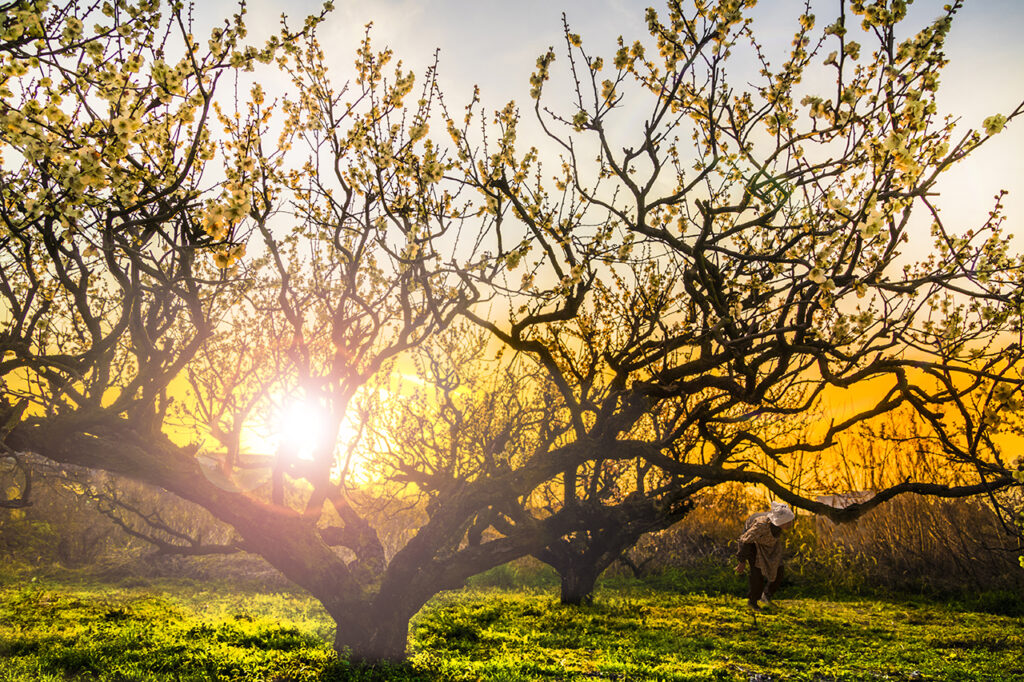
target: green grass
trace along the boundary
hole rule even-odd
[[[118,588],[106,586],[32,586],[20,589],[5,588],[0,609],[0,680],[164,680],[269,680],[282,677],[297,680],[316,680],[334,656],[325,642],[329,631],[327,618],[313,601],[292,596],[207,591],[196,585],[180,584],[154,588]]]
[[[800,590],[770,611],[754,614],[733,594],[686,593],[625,580],[605,582],[592,607],[561,607],[552,589],[479,586],[438,596],[413,620],[410,663],[389,668],[356,670],[336,658],[329,645],[333,625],[316,601],[296,593],[265,594],[251,589],[184,581],[162,581],[130,587],[46,579],[38,583],[0,585],[0,681],[50,680],[149,681],[237,680],[275,682],[363,680],[817,680],[1024,680],[1024,619],[1014,615],[996,615],[936,601],[814,598]]]
[[[1019,619],[955,610],[943,605],[852,600],[837,601],[802,598],[783,601],[773,610],[754,615],[734,596],[680,594],[636,588],[600,592],[594,606],[577,609],[558,606],[550,595],[519,592],[453,592],[432,604],[416,621],[413,661],[422,668],[438,668],[456,679],[498,679],[747,680],[758,674],[786,680],[850,680],[883,679],[1001,680],[1024,679],[1024,623]]]

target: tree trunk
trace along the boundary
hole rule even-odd
[[[593,596],[597,578],[603,566],[599,567],[585,557],[578,557],[565,563],[559,570],[561,581],[561,603],[567,605],[588,605],[593,603]]]
[[[398,662],[405,660],[410,617],[391,609],[362,608],[349,611],[334,616],[337,626],[334,647],[338,653],[357,663]]]

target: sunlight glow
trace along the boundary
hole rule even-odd
[[[313,459],[315,451],[323,445],[328,417],[327,412],[318,404],[311,402],[296,402],[291,404],[283,411],[279,428],[279,448],[284,451],[301,460],[309,461]]]

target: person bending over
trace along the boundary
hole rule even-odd
[[[746,564],[750,566],[749,579],[748,605],[755,610],[759,610],[758,603],[759,599],[769,605],[783,578],[782,556],[783,546],[781,539],[784,532],[793,526],[795,514],[788,505],[774,501],[768,511],[753,514],[746,520],[744,530],[738,542],[736,573],[743,574]]]

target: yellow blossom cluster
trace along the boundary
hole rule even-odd
[[[245,255],[246,247],[244,243],[240,243],[221,247],[211,252],[212,259],[215,265],[218,269],[225,270],[231,267],[240,259]]]
[[[550,78],[550,66],[556,56],[551,48],[546,53],[540,56],[536,61],[537,69],[531,76],[529,81],[531,86],[530,94],[532,98],[538,99],[541,95],[543,84]]]
[[[1003,114],[997,114],[986,118],[983,122],[983,127],[987,135],[991,136],[1000,133],[1008,119]]]

